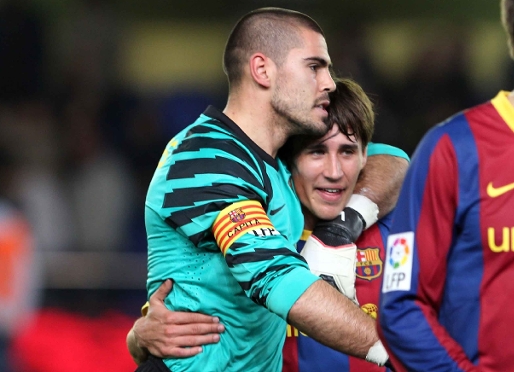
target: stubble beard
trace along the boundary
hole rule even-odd
[[[282,84],[280,84],[275,91],[271,101],[271,105],[278,117],[282,118],[287,131],[288,136],[295,135],[323,136],[328,130],[328,117],[322,120],[323,125],[310,118],[311,111],[313,107],[308,108],[306,104],[298,101],[297,99],[284,99],[289,95],[281,89]]]

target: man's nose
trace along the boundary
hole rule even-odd
[[[335,83],[333,78],[332,75],[328,69],[326,70],[324,70],[324,74],[322,84],[322,90],[324,91],[331,92],[335,91],[336,87],[336,83]]]
[[[333,157],[329,157],[327,160],[325,164],[324,175],[328,178],[334,180],[340,179],[344,174],[342,167],[340,163],[337,159]]]

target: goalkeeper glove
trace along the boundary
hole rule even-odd
[[[312,272],[331,284],[342,293],[358,305],[355,290],[355,285],[356,245],[353,243],[363,230],[364,224],[362,220],[354,210],[346,208],[339,216],[332,220],[328,221],[319,221],[311,235],[307,240],[300,254],[305,258]]]
[[[339,216],[330,221],[319,221],[311,235],[307,240],[301,253],[306,260],[312,272],[328,282],[358,305],[355,290],[356,247],[354,243],[358,238],[363,230],[376,222],[378,214],[378,206],[365,196],[354,194],[350,199],[348,205]]]
[[[352,194],[349,201],[346,206],[345,211],[349,208],[357,212],[359,216],[364,223],[364,229],[366,229],[373,225],[377,220],[379,211],[378,207],[375,203],[365,196],[357,194]]]

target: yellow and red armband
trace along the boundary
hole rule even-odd
[[[245,201],[237,202],[227,207],[220,212],[213,225],[212,230],[217,243],[224,256],[228,248],[239,238],[245,233],[257,230],[264,229],[275,230],[261,204],[256,201],[247,200]]]

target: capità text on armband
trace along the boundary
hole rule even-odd
[[[507,252],[514,252],[514,227],[505,227],[501,228],[501,239],[495,238],[496,234],[495,228],[489,227],[487,230],[488,245],[491,251],[496,253]]]
[[[249,220],[242,223],[230,230],[227,234],[228,238],[238,234],[243,231],[248,227],[260,225],[262,223],[256,218]]]

